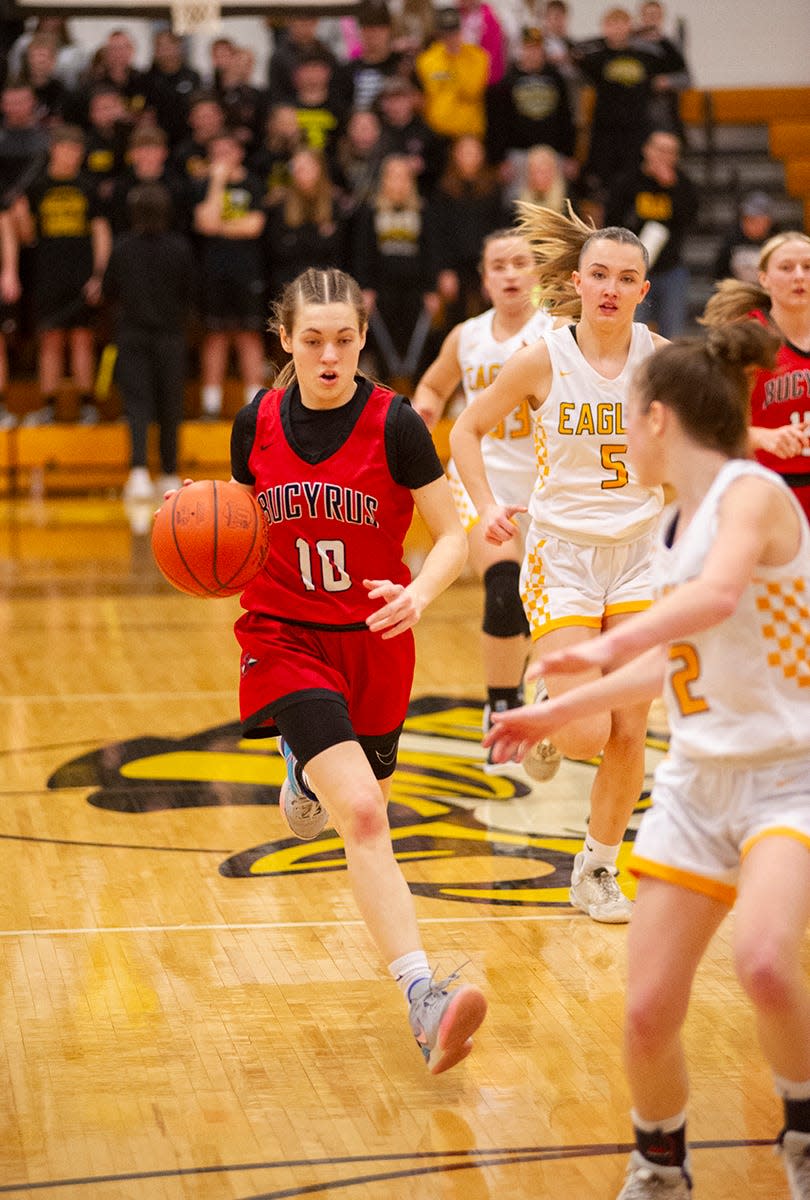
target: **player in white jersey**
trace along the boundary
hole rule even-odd
[[[494,306],[485,313],[456,325],[445,338],[440,353],[424,374],[414,392],[414,406],[432,429],[460,383],[467,403],[492,382],[508,358],[523,346],[533,344],[554,321],[535,301],[537,275],[530,243],[517,229],[498,230],[484,240],[481,259],[482,285]],[[461,521],[468,533],[471,564],[484,583],[484,609],[482,627],[482,654],[487,695],[485,729],[492,711],[502,711],[522,703],[522,679],[528,652],[528,626],[520,596],[519,576],[525,526],[511,543],[494,545],[485,541],[475,509],[452,461],[448,464],[448,477]],[[527,401],[523,398],[483,439],[482,450],[490,486],[501,503],[525,507],[534,486],[537,472],[532,436],[533,422]]]
[[[771,364],[778,341],[754,321],[713,329],[706,340],[685,339],[657,351],[641,368],[632,391],[628,414],[628,450],[642,481],[674,484],[678,511],[664,522],[665,537],[657,564],[659,598],[651,609],[598,638],[540,660],[537,669],[580,673],[586,667],[607,673],[551,702],[497,716],[491,737],[498,760],[577,716],[656,695],[663,683],[672,738],[669,755],[656,770],[651,809],[643,817],[630,864],[640,883],[629,935],[625,1054],[632,1097],[636,1143],[621,1198],[686,1200],[692,1190],[684,1124],[689,1085],[680,1035],[697,966],[716,930],[735,902],[734,953],[737,974],[755,1009],[759,1039],[784,1107],[784,1126],[779,1140],[793,1200],[810,1200],[810,995],[802,972],[801,951],[810,912],[810,531],[795,497],[779,476],[748,459],[748,367]]]
[[[487,540],[499,545],[513,540],[518,505],[499,504],[484,469],[482,447],[485,433],[521,399],[533,409],[538,480],[530,502],[531,519],[521,577],[521,593],[536,651],[545,653],[599,633],[649,605],[652,599],[651,565],[655,530],[662,506],[662,489],[641,486],[626,462],[624,404],[632,371],[662,340],[634,322],[635,309],[648,292],[646,251],[636,236],[622,228],[596,230],[575,218],[524,204],[524,223],[539,263],[540,289],[552,312],[579,314],[576,323],[547,332],[536,344],[515,353],[492,384],[460,415],[450,436],[454,458],[479,514]],[[628,921],[633,907],[618,885],[616,862],[627,824],[642,789],[648,704],[572,721],[555,740],[556,748],[543,741],[523,762],[536,777],[531,761],[559,762],[559,754],[586,760],[602,753],[591,793],[588,826],[583,848],[573,862],[570,902],[596,920],[615,924]],[[543,679],[551,697],[574,685],[570,676],[553,672]]]

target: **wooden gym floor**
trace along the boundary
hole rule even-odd
[[[418,671],[391,814],[397,851],[414,894],[430,957],[444,973],[459,967],[489,995],[490,1013],[468,1061],[442,1077],[428,1077],[407,1025],[404,1005],[353,909],[339,842],[331,833],[308,845],[288,838],[275,804],[283,769],[273,746],[241,743],[235,724],[237,653],[231,629],[239,601],[199,601],[173,592],[158,576],[148,548],[149,511],[127,514],[117,499],[1,502],[0,829],[0,1195],[97,1200],[237,1200],[307,1196],[370,1200],[575,1200],[616,1196],[629,1148],[628,1096],[620,1062],[625,929],[596,925],[568,908],[566,884],[583,829],[592,766],[568,763],[544,791],[519,771],[493,778],[480,770],[479,586],[465,579],[433,606],[418,629]],[[786,1199],[788,1189],[770,1145],[781,1115],[754,1040],[753,1021],[731,973],[727,927],[701,969],[686,1034],[693,1081],[690,1121],[697,1200]],[[665,743],[652,736],[648,753],[651,770]]]

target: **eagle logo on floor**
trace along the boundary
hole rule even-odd
[[[596,759],[588,764],[564,760],[556,777],[548,783],[534,783],[516,763],[500,775],[485,774],[481,735],[482,705],[477,701],[431,696],[412,701],[401,741],[389,808],[393,846],[399,863],[420,865],[408,882],[414,895],[477,904],[566,907],[572,859],[581,846]],[[49,777],[49,789],[89,787],[88,804],[132,816],[182,808],[251,805],[276,806],[285,768],[274,740],[243,741],[237,722],[178,739],[146,737],[115,743],[62,765]],[[346,871],[343,843],[329,828],[317,840],[305,843],[286,835],[226,857],[219,867],[221,875],[238,879]],[[647,746],[647,777],[619,861],[620,870],[629,853],[638,819],[648,803],[648,786],[654,767],[666,751],[666,740],[650,735]],[[632,895],[634,883],[628,875],[620,880]]]

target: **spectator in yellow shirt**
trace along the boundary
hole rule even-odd
[[[489,74],[489,54],[480,47],[463,41],[460,14],[456,8],[437,8],[434,20],[436,39],[416,57],[415,70],[424,94],[424,120],[438,134],[453,139],[466,135],[482,138],[485,132],[485,95]]]

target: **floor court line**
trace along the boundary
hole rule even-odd
[[[366,927],[361,919],[348,920],[211,923],[190,923],[170,925],[118,926],[112,927],[80,927],[33,929],[0,929],[0,938],[105,935],[200,932],[247,930],[265,931],[287,929],[317,929]],[[490,923],[495,921],[499,923],[538,922],[565,918],[569,919],[575,914],[571,911],[503,916],[494,914],[486,916],[420,917],[420,925],[469,925]]]

